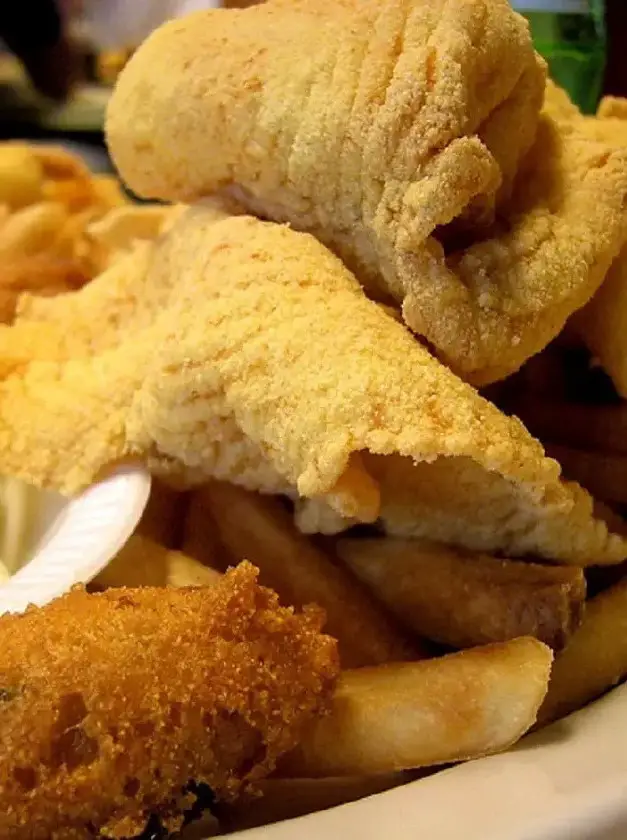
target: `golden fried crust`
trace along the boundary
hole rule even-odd
[[[155,270],[166,275],[177,272],[179,316],[158,361],[135,396],[126,430],[140,452],[148,447],[193,468],[211,464],[215,447],[210,432],[218,418],[232,413],[242,431],[304,498],[326,498],[337,512],[366,521],[378,513],[400,532],[410,526],[424,536],[489,550],[506,550],[514,554],[538,553],[547,558],[582,563],[615,561],[624,555],[625,545],[592,516],[591,500],[581,489],[560,483],[555,462],[545,459],[539,445],[517,421],[506,417],[435,360],[403,328],[364,296],[351,275],[311,237],[249,218],[230,219],[208,227],[201,208],[193,208],[170,233]],[[216,297],[212,304],[190,306],[184,299],[193,279],[203,276]]]
[[[525,308],[509,326],[507,308],[517,304],[509,289],[495,291],[492,299],[484,293],[485,277],[459,277],[446,263],[438,238],[444,227],[461,219],[465,226],[492,221],[495,206],[509,196],[520,159],[533,143],[545,80],[544,65],[535,57],[526,24],[503,0],[387,0],[383,2],[301,3],[270,3],[243,12],[213,11],[164,26],[143,45],[120,78],[107,118],[108,145],[124,178],[141,194],[189,200],[222,188],[233,189],[250,211],[310,231],[337,252],[374,296],[400,302],[407,325],[430,340],[451,365],[466,375],[497,365],[513,370],[522,360],[518,329]],[[310,45],[304,61],[302,43]]]
[[[571,314],[585,305],[599,288],[626,235],[625,208],[627,201],[627,152],[590,133],[583,119],[565,123],[546,112],[541,117],[534,146],[522,165],[512,199],[496,234],[446,258],[449,275],[461,280],[467,305],[451,306],[448,320],[424,304],[421,311],[431,311],[449,346],[466,346],[461,367],[455,349],[441,353],[451,366],[476,385],[487,384],[510,374],[557,335]]]
[[[612,379],[617,390],[622,397],[627,397],[627,248],[624,243],[627,238],[626,232],[622,239],[623,248],[608,272],[600,288],[588,305],[577,314],[573,322],[575,329]],[[607,144],[625,153],[627,149],[627,100],[614,97],[605,97],[600,104],[597,117],[589,117],[582,120],[585,133],[598,142]]]
[[[174,826],[179,809],[190,802],[182,790],[191,779],[207,783],[219,797],[229,797],[272,770],[278,756],[295,746],[305,723],[326,709],[338,670],[335,641],[320,633],[320,612],[312,611],[299,615],[278,605],[276,594],[256,584],[256,569],[245,562],[212,588],[117,590],[90,596],[78,588],[47,607],[0,619],[2,662],[0,669],[0,834],[8,840],[37,840],[56,836],[90,836],[99,829],[109,837],[129,836],[142,830],[149,813],[159,813]]]
[[[0,366],[13,364],[13,374],[0,383],[0,470],[70,492],[94,479],[101,469],[130,456],[144,460],[156,471],[187,483],[215,478],[270,493],[298,490],[299,496],[330,504],[337,514],[369,522],[381,516],[394,530],[420,529],[423,536],[470,547],[527,554],[583,564],[621,561],[626,545],[593,518],[591,498],[580,489],[560,483],[558,463],[545,458],[541,447],[517,420],[508,418],[433,358],[404,327],[366,297],[352,274],[313,237],[249,217],[215,219],[215,212],[201,205],[191,208],[155,246],[142,272],[122,272],[113,286],[107,274],[65,301],[46,304],[47,320],[25,320],[0,332]],[[38,357],[38,346],[49,352],[59,354],[54,364]],[[403,465],[402,480],[394,478],[397,461]],[[42,344],[33,346],[35,329],[40,331]],[[379,455],[366,463],[365,452]]]
[[[189,198],[227,187],[253,212],[310,231],[338,253],[374,297],[399,303],[406,323],[433,345],[437,354],[462,377],[480,386],[509,375],[560,332],[567,318],[589,301],[619,250],[625,229],[623,207],[627,197],[627,152],[592,134],[567,98],[550,82],[537,138],[545,81],[544,65],[535,57],[524,22],[499,0],[432,2],[405,0],[372,3],[277,1],[243,12],[214,12],[165,26],[142,47],[121,77],[108,114],[108,141],[124,177],[141,193],[169,198]],[[303,62],[298,44],[310,43],[312,57]],[[461,247],[460,230],[476,239],[469,247]],[[168,73],[154,71],[160,61]]]

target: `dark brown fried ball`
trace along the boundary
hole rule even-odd
[[[140,833],[152,813],[171,829],[178,828],[182,811],[191,805],[190,779],[208,785],[218,797],[228,798],[273,770],[278,756],[295,746],[305,723],[326,710],[338,669],[335,641],[320,633],[321,615],[316,609],[299,614],[279,606],[276,594],[256,584],[257,569],[244,562],[213,587],[182,589],[120,589],[90,596],[80,587],[44,608],[32,608],[21,616],[3,616],[0,622],[0,836],[6,840],[93,836],[126,837]]]

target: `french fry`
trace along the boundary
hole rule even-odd
[[[88,280],[79,262],[73,259],[50,256],[44,252],[31,256],[19,257],[0,261],[0,323],[11,323],[18,309],[23,293],[29,292],[39,296],[51,296],[74,290],[85,284]]]
[[[311,777],[378,774],[435,765],[487,755],[507,748],[521,737],[532,725],[546,693],[552,658],[551,649],[534,639],[522,638],[508,642],[482,647],[416,663],[400,663],[345,672],[340,678],[330,715],[316,721],[306,733],[299,747],[289,755],[280,769],[282,776]]]
[[[94,222],[89,228],[88,234],[101,244],[113,250],[128,248],[137,240],[150,240],[156,238],[170,215],[174,213],[175,209],[169,206],[153,205],[124,205],[113,209],[100,219]]]
[[[350,802],[385,791],[411,780],[411,775],[403,772],[366,777],[350,777],[311,779],[288,779],[274,778],[261,781],[257,787],[260,795],[243,798],[234,803],[218,804],[216,809],[223,832],[235,832],[294,818]]]
[[[44,253],[30,256],[24,256],[4,261],[0,265],[0,288],[4,290],[11,290],[18,293],[28,291],[38,294],[43,294],[47,288],[61,289],[65,291],[79,288],[88,280],[82,272],[80,265],[73,259],[55,257]]]
[[[124,206],[129,203],[127,198],[122,189],[119,179],[113,175],[92,175],[92,182],[95,194],[99,204],[108,209],[112,209]]]
[[[178,551],[171,551],[148,539],[136,534],[127,543],[105,569],[101,571],[94,581],[95,586],[99,588],[125,587],[168,586],[182,587],[189,586],[211,586],[219,580],[220,574]]]
[[[184,518],[189,497],[185,494],[174,490],[155,478],[152,482],[149,500],[137,528],[138,532],[143,536],[170,549],[178,548],[182,540]]]
[[[222,543],[218,533],[218,529],[212,514],[206,487],[200,487],[190,493],[183,529],[182,551],[207,566],[223,572],[230,566],[238,563],[238,558],[234,557]]]
[[[81,258],[81,245],[85,240],[87,227],[98,212],[97,208],[93,207],[88,207],[78,212],[74,213],[68,217],[65,223],[60,230],[52,246],[56,254],[70,257]]]
[[[337,552],[353,573],[376,594],[405,625],[419,635],[455,648],[464,648],[526,636],[533,636],[556,650],[562,648],[581,621],[586,588],[583,570],[572,567],[551,567],[466,552],[427,541],[380,538],[366,539],[345,538],[337,542]]]
[[[547,454],[558,461],[561,465],[566,478],[577,482],[587,489],[592,495],[604,501],[627,504],[627,455],[611,455],[575,449],[555,444],[548,444],[546,448]]]
[[[159,231],[159,221],[169,225],[181,209],[154,205],[137,207],[130,204],[115,177],[92,175],[84,162],[77,156],[61,148],[14,143],[0,143],[0,323],[10,323],[19,309],[21,292],[31,292],[39,296],[53,296],[78,288],[104,270],[117,258],[120,248],[129,247],[139,239],[153,238]],[[98,236],[116,241],[107,245]]]
[[[219,537],[236,561],[247,558],[260,568],[260,582],[276,591],[284,603],[300,607],[313,602],[324,608],[327,615],[326,631],[338,640],[342,662],[345,668],[420,657],[421,651],[409,643],[383,610],[349,574],[311,544],[308,539],[297,531],[289,514],[276,500],[246,491],[233,485],[217,483],[208,484],[204,491]]]
[[[602,592],[588,602],[584,620],[566,648],[555,659],[548,692],[538,716],[538,725],[543,725],[564,716],[597,698],[627,675],[627,578]]]
[[[74,213],[82,211],[96,204],[96,195],[92,185],[91,178],[77,178],[58,180],[49,180],[44,183],[43,190],[44,200],[58,202],[64,205],[70,213]]]
[[[68,214],[63,204],[56,202],[46,202],[42,201],[19,210],[13,214],[5,221],[0,230],[0,256],[3,260],[33,255],[48,248],[53,244],[68,218]]]
[[[37,202],[41,200],[44,175],[42,166],[30,147],[20,143],[1,143],[0,148],[0,204],[4,204],[13,210],[18,209]]]
[[[531,432],[542,440],[580,449],[610,453],[627,454],[627,405],[596,405],[579,404],[549,400],[539,400],[524,398],[513,408]]]
[[[42,167],[45,177],[52,180],[90,180],[91,174],[85,162],[79,157],[61,146],[46,144],[29,147],[32,152]]]
[[[120,49],[116,50],[107,50],[99,53],[96,58],[96,75],[99,82],[105,85],[114,85],[117,78],[132,54],[131,50],[125,49]]]

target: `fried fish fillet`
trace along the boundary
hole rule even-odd
[[[510,193],[519,162],[533,142],[544,88],[545,69],[534,53],[526,24],[503,0],[455,1],[317,2],[273,2],[242,12],[212,11],[164,26],[144,44],[121,76],[109,110],[107,125],[109,147],[124,178],[140,194],[187,201],[224,187],[232,190],[250,211],[313,233],[341,256],[373,296],[400,303],[408,326],[431,341],[442,358],[465,375],[496,364],[513,369],[541,344],[526,347],[517,297],[493,271],[502,267],[485,259],[479,270],[449,265],[441,243],[451,222],[466,227],[489,222]],[[158,61],[168,72],[154,72]],[[301,43],[310,45],[303,57]]]
[[[381,514],[389,521],[397,503],[424,536],[465,545],[585,564],[619,561],[627,554],[625,543],[593,518],[591,499],[581,490],[561,483],[557,463],[544,457],[541,447],[516,419],[508,418],[438,362],[401,325],[367,297],[352,274],[313,237],[249,217],[221,217],[218,209],[200,205],[190,208],[155,245],[145,245],[76,294],[38,303],[16,326],[0,328],[0,471],[69,493],[88,483],[105,467],[129,457],[143,458],[156,472],[189,484],[215,477],[268,493],[288,492],[329,506],[337,516],[372,522]],[[387,481],[398,460],[408,475],[401,481]]]
[[[597,109],[597,117],[602,119],[611,118],[618,118],[622,120],[627,119],[627,99],[622,97],[610,96],[609,95],[602,98]]]
[[[503,1],[387,0],[383,2],[275,2],[243,12],[214,11],[164,26],[145,43],[123,73],[111,103],[107,124],[109,145],[122,174],[143,195],[187,200],[221,188],[234,192],[251,212],[308,230],[338,253],[374,298],[397,301],[410,328],[428,340],[440,358],[465,379],[481,385],[507,376],[560,332],[568,316],[590,299],[619,249],[627,187],[627,154],[544,115],[532,152],[544,89],[544,71],[533,52],[526,25]],[[154,72],[159,62],[168,71]],[[301,43],[310,45],[303,57]]]
[[[328,707],[338,669],[335,641],[320,633],[320,612],[312,609],[300,615],[279,606],[276,594],[256,584],[256,569],[245,562],[209,588],[119,589],[92,596],[78,589],[41,609],[32,608],[23,615],[0,617],[0,737],[0,834],[7,840],[41,840],[59,837],[130,837],[142,831],[149,815],[156,812],[172,830],[180,826],[182,812],[195,798],[186,790],[190,780],[209,785],[218,797],[228,797],[272,771],[278,757],[296,746],[305,726]]]
[[[610,268],[600,288],[591,301],[573,320],[575,328],[592,353],[598,358],[603,367],[611,377],[617,390],[622,397],[627,397],[627,246],[625,246]],[[607,96],[600,104],[597,117],[584,118],[586,132],[603,142],[623,151],[627,150],[627,100]],[[627,234],[624,235],[623,244],[627,241]]]
[[[574,323],[577,331],[588,347],[611,378],[617,391],[622,397],[627,398],[627,246],[612,265],[601,287],[593,299],[575,318]]]

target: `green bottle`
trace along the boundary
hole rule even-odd
[[[603,0],[512,0],[513,7],[528,19],[536,49],[548,62],[550,75],[557,83],[568,91],[571,97],[585,113],[594,113],[602,90],[606,51],[606,39]]]

